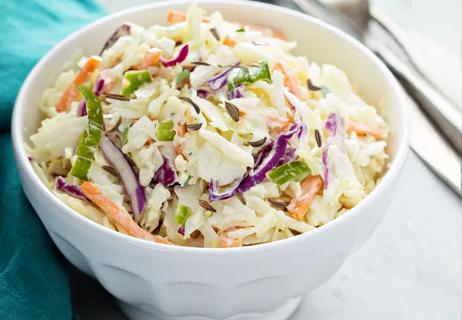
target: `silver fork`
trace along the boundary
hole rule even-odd
[[[396,76],[413,100],[409,100],[413,130],[411,132],[411,147],[432,170],[458,195],[462,197],[461,188],[461,170],[460,155],[462,151],[462,115],[460,110],[452,104],[421,74],[399,39],[403,37],[396,32],[393,22],[374,8],[369,6],[368,0],[292,0],[299,8],[308,13],[340,28],[359,40],[375,52]],[[414,101],[420,108],[416,108]],[[436,126],[440,132],[435,131]]]
[[[327,2],[335,7],[337,12],[325,5],[324,1],[314,0],[293,0],[297,5],[324,20],[338,26],[365,44],[381,58],[400,81],[410,95],[414,98],[435,124],[460,154],[462,150],[462,119],[460,111],[421,74],[406,50],[399,40],[400,36],[396,34],[396,28],[391,27],[393,22],[374,8],[370,8],[368,0],[331,0]]]

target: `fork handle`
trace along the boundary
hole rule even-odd
[[[375,52],[379,55],[412,97],[416,100],[418,104],[439,129],[444,136],[448,139],[455,148],[458,154],[462,154],[462,111],[451,103],[439,92],[427,80],[411,69],[404,63],[400,60],[390,51],[383,46]]]

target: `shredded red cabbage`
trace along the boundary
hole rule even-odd
[[[210,89],[214,91],[220,90],[222,88],[227,84],[227,79],[230,72],[234,67],[239,65],[238,61],[235,65],[227,69],[223,72],[209,79],[208,82]]]
[[[174,170],[172,168],[170,164],[169,159],[163,156],[164,161],[162,165],[156,172],[154,176],[153,181],[155,183],[160,183],[166,187],[168,187],[174,184],[176,180],[176,174]]]
[[[260,151],[256,157],[255,162],[255,167],[258,167],[264,159],[265,159],[272,149],[273,145],[273,142],[270,142],[264,146]],[[282,156],[277,165],[278,166],[291,161],[295,159],[297,157],[295,153],[296,149],[289,146],[287,146],[283,156]],[[299,133],[305,129],[307,127],[303,124],[301,124],[300,127]]]
[[[95,95],[99,96],[101,94],[105,84],[105,80],[102,78],[98,78],[94,86],[93,91],[95,94]]]
[[[303,133],[307,131],[307,128],[305,124],[300,124],[301,128],[301,129],[297,134],[297,138],[300,139]]]
[[[239,187],[243,180],[244,179],[238,179],[233,186],[229,188],[229,189],[222,192],[219,191],[218,181],[216,180],[211,179],[208,191],[209,195],[209,200],[212,201],[216,201],[221,200],[228,199],[239,193]]]
[[[110,47],[121,37],[129,34],[130,32],[130,26],[126,24],[123,24],[123,25],[116,29],[112,35],[108,38],[103,47],[99,55],[101,56],[104,51]]]
[[[102,78],[98,78],[98,79],[95,84],[93,90],[93,91],[97,97],[98,96],[101,94],[105,84],[105,80]],[[77,109],[77,115],[79,116],[83,116],[87,115],[86,101],[84,98],[80,103]]]
[[[324,189],[327,189],[329,182],[329,177],[330,173],[329,171],[328,156],[328,152],[330,145],[332,142],[337,133],[338,125],[338,115],[334,113],[331,113],[325,123],[325,127],[330,133],[330,137],[328,138],[323,150],[322,154],[323,174],[324,185]]]
[[[139,182],[138,175],[125,156],[122,152],[107,136],[103,136],[100,147],[104,157],[108,162],[118,173],[121,179],[132,206],[135,221],[139,221],[141,218],[147,202],[144,189]]]
[[[281,160],[290,159],[294,156],[294,152],[291,148],[287,148],[289,140],[297,133],[301,130],[303,130],[303,125],[294,124],[288,131],[281,134],[273,141],[261,149],[254,166],[248,174],[241,179],[236,181],[232,187],[223,192],[219,192],[218,182],[212,179],[209,188],[209,200],[214,201],[227,199],[237,194],[248,190],[254,186],[262,182],[266,177],[266,173],[281,164]]]
[[[332,136],[335,136],[337,132],[338,122],[338,118],[337,114],[333,113],[331,113],[325,123],[325,128],[330,132]]]
[[[78,198],[82,200],[86,200],[86,198],[83,193],[79,186],[68,183],[62,176],[58,176],[56,180],[56,186],[57,190],[64,192],[74,197]]]
[[[161,57],[160,61],[164,67],[170,67],[174,66],[179,63],[182,63],[187,57],[189,53],[189,45],[187,44],[181,48],[177,57],[176,57],[171,60],[166,60]]]
[[[82,100],[81,100],[78,107],[77,108],[77,116],[81,117],[87,115],[86,100],[84,99]]]
[[[242,98],[243,97],[242,88],[243,90],[243,85],[240,85],[238,86],[232,90],[228,90],[227,95],[227,97],[229,100],[238,98]]]
[[[296,159],[297,158],[296,153],[296,149],[289,146],[288,146],[283,156],[280,160],[277,166],[279,166],[285,163],[290,162]]]
[[[209,96],[211,92],[209,90],[205,89],[201,89],[203,88],[197,90],[197,96],[204,99],[207,98],[208,94]]]

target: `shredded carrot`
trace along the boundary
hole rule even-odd
[[[229,232],[238,230],[249,229],[253,228],[254,227],[246,226],[233,226],[231,227],[230,227],[224,230],[224,233],[227,234]]]
[[[236,238],[230,237],[228,233],[234,231],[242,229],[248,229],[253,227],[234,226],[228,228],[224,231],[224,235],[221,236],[219,246],[223,248],[236,247],[238,247],[243,246],[243,242],[242,238]]]
[[[184,21],[186,20],[186,16],[184,13],[177,11],[173,10],[169,10],[167,14],[167,22],[171,24],[179,23]]]
[[[154,144],[154,140],[152,138],[148,138],[145,144],[146,145],[148,146],[152,144],[153,142]]]
[[[291,119],[287,117],[283,117],[278,115],[276,115],[269,114],[264,116],[267,124],[269,127],[274,128],[279,132],[283,131],[293,123]]]
[[[236,45],[236,41],[233,40],[228,37],[225,37],[223,40],[223,44],[230,47],[234,47]]]
[[[291,216],[295,219],[299,220],[303,220],[309,209],[316,195],[322,190],[323,186],[323,182],[321,177],[319,175],[315,176],[310,176],[304,179],[301,185],[302,191],[302,195],[292,200],[288,206],[287,205],[287,210]]]
[[[161,236],[153,235],[140,227],[132,218],[128,213],[122,210],[111,200],[104,196],[97,186],[92,183],[87,181],[81,185],[81,189],[86,197],[103,211],[112,223],[114,223],[118,229],[129,235],[142,239],[160,243],[168,243],[170,242]]]
[[[72,82],[63,93],[57,103],[56,108],[57,112],[62,112],[67,111],[69,107],[71,102],[76,100],[79,97],[78,86],[82,84],[89,79],[90,75],[97,69],[101,62],[98,58],[90,57],[84,66],[79,72]]]
[[[387,130],[380,128],[376,129],[372,129],[363,124],[358,123],[354,121],[348,120],[347,125],[347,131],[350,132],[356,132],[359,136],[363,136],[370,135],[374,137],[379,139],[383,139],[386,138],[387,134]]]
[[[297,78],[295,74],[289,65],[286,61],[282,59],[277,63],[274,65],[274,69],[280,70],[284,77],[284,82],[285,86],[289,88],[290,91],[300,99],[304,99],[304,97],[302,93],[298,84]]]
[[[287,128],[294,123],[293,114],[289,113],[287,117],[271,114],[264,115],[265,120],[268,126],[272,128],[276,128],[278,132],[284,131]],[[245,117],[247,113],[251,111],[251,108],[247,107],[244,105],[237,102],[236,103],[236,107],[237,105],[239,109],[240,119],[238,123],[243,123],[244,120],[245,122]]]
[[[144,69],[155,65],[159,62],[162,55],[162,50],[155,48],[151,48],[146,52],[141,60],[140,64]]]
[[[169,10],[167,14],[167,22],[171,24],[174,24],[182,22],[186,20],[186,14],[183,13],[178,11],[173,10]],[[203,17],[202,20],[202,22],[210,22],[210,19],[207,17]]]
[[[260,32],[265,36],[273,37],[281,39],[285,39],[285,37],[284,33],[278,30],[273,29],[269,27],[253,24],[245,23],[241,23],[239,24],[243,27],[248,27],[252,30]]]
[[[223,248],[240,247],[243,245],[242,239],[238,238],[233,238],[226,236],[228,235],[224,235],[220,237],[219,246]]]
[[[185,146],[181,143],[179,144],[177,144],[174,148],[174,150],[177,155],[182,154],[184,147]]]
[[[178,135],[182,137],[186,134],[186,123],[182,121],[179,124]]]

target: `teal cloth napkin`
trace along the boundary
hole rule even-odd
[[[22,192],[14,160],[11,143],[10,126],[11,113],[17,93],[28,72],[49,49],[60,40],[83,25],[103,15],[105,11],[92,0],[0,0],[0,7],[0,172],[2,177],[0,186],[0,319],[72,319],[72,313],[69,281],[63,259],[52,243],[44,228]]]

